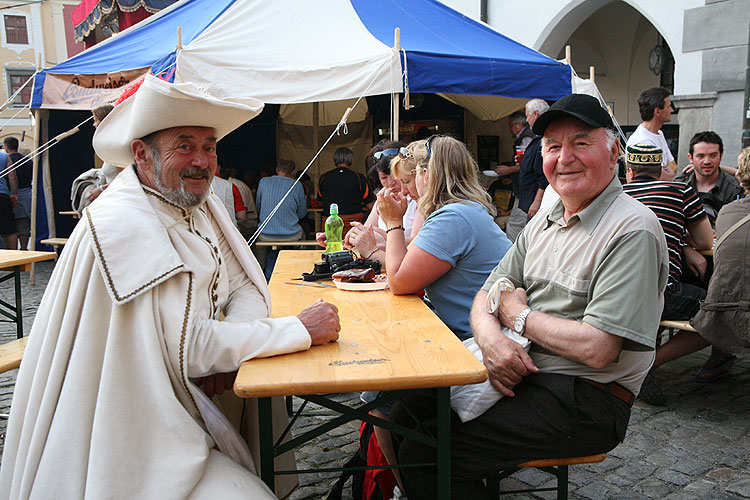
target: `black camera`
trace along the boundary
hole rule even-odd
[[[340,252],[323,253],[322,256],[323,261],[315,263],[313,273],[302,273],[302,277],[304,281],[312,281],[330,279],[334,272],[350,269],[361,269],[372,268],[376,273],[380,273],[381,267],[381,262],[374,260],[360,259],[355,259],[351,251],[338,251]]]

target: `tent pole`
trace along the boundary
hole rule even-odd
[[[313,127],[312,133],[313,147],[313,154],[317,153],[319,146],[319,104],[317,101],[312,103],[313,105],[312,115]],[[320,161],[318,157],[315,161],[315,167],[316,175],[314,180],[315,192],[317,194],[319,187],[319,182],[321,175]]]
[[[572,62],[571,47],[570,45],[566,45],[565,48],[565,59],[566,63],[570,66],[572,66]]]
[[[48,226],[50,237],[57,237],[54,204],[51,182],[51,176],[49,158],[49,149],[42,154],[42,161],[43,183],[45,204],[47,209],[47,214]],[[49,111],[45,111],[39,110],[40,132],[40,142],[45,145],[48,140]]]
[[[592,64],[589,69],[589,76],[592,83],[595,83],[595,68]]]
[[[38,167],[38,160],[39,156],[37,153],[32,160],[32,202],[30,222],[30,238],[27,248],[31,251],[35,251],[37,208]],[[40,110],[33,110],[32,113],[34,118],[33,137],[34,151],[40,146]],[[30,270],[29,283],[33,286],[35,282],[35,267],[33,262]],[[42,63],[41,58],[41,52],[37,56],[37,71],[41,70]]]
[[[393,106],[392,111],[393,115],[392,140],[397,141],[399,140],[399,107],[400,93],[393,93]],[[394,34],[394,49],[397,55],[400,50],[400,28],[396,26]]]

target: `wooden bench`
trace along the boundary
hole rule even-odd
[[[672,331],[679,330],[684,330],[693,332],[697,331],[691,326],[689,321],[683,320],[664,320],[659,323],[660,328],[664,329],[668,329]]]
[[[319,247],[322,253],[323,249],[316,240],[308,240],[286,241],[269,241],[256,241],[254,245],[261,247],[271,247],[272,250],[277,250],[281,247],[296,247],[300,246],[311,247]]]
[[[528,461],[520,464],[515,468],[502,471],[493,478],[488,478],[487,482],[490,498],[497,498],[501,495],[520,493],[524,493],[548,491],[557,491],[557,500],[566,500],[568,497],[568,466],[573,465],[602,462],[606,457],[606,452],[594,455],[581,457],[577,457],[554,459],[543,459]],[[503,479],[508,477],[522,468],[535,468],[551,474],[555,476],[557,480],[557,486],[541,488],[521,490],[503,491],[499,491],[499,482]]]
[[[0,344],[0,374],[19,367],[24,353],[28,337],[22,337],[22,338]]]
[[[68,238],[46,238],[48,239],[44,239],[40,240],[40,244],[53,246],[56,252],[58,246],[63,246],[68,242]]]

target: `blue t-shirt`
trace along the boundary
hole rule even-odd
[[[10,195],[9,183],[7,180],[7,175],[0,178],[0,194],[8,196]],[[7,156],[5,152],[0,151],[0,172],[4,172],[7,168]]]
[[[427,218],[414,241],[417,246],[435,257],[452,265],[451,269],[426,288],[427,295],[440,319],[462,340],[472,337],[469,321],[470,310],[476,294],[512,244],[505,234],[497,225],[484,206],[475,202],[450,203],[434,212]]]

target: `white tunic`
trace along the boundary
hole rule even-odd
[[[199,390],[188,378],[235,370],[243,360],[308,349],[311,337],[296,317],[266,320],[270,305],[262,271],[214,195],[192,213],[173,205],[156,193],[143,188],[129,166],[84,213],[55,268],[38,311],[16,384],[0,473],[0,499],[106,499],[267,498],[270,494],[260,480],[219,453],[198,406]],[[216,321],[222,310],[226,321]]]

